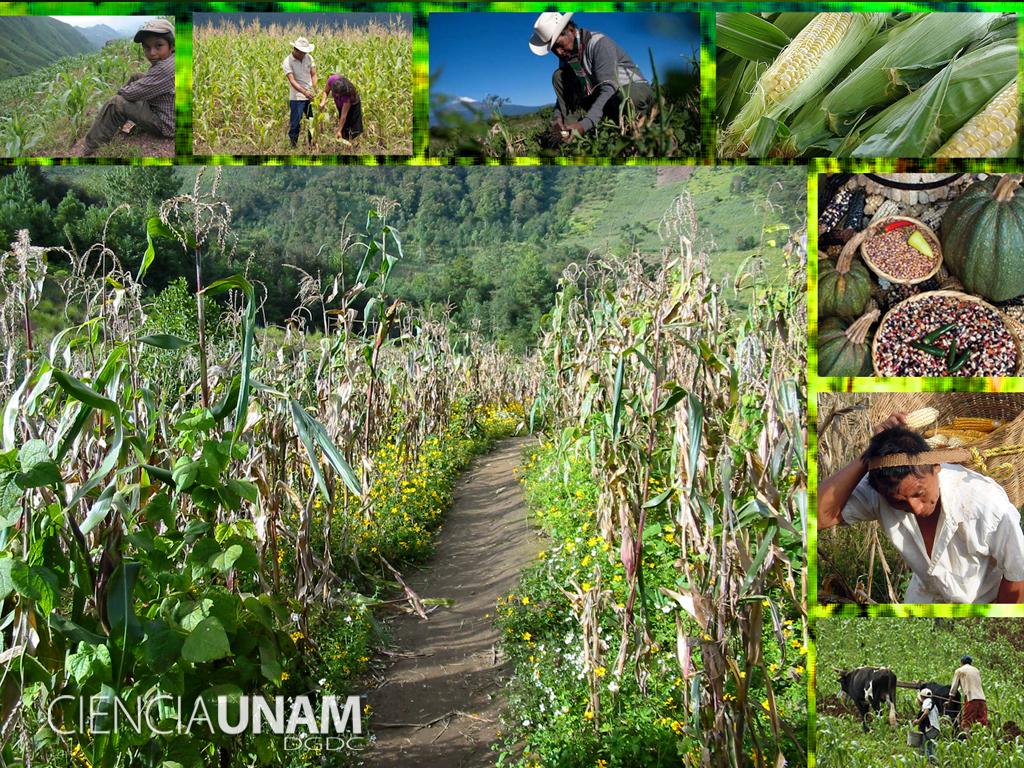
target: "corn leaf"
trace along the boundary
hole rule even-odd
[[[773,61],[790,41],[789,37],[774,25],[752,13],[718,13],[716,20],[716,45],[720,48],[748,60],[767,62]]]

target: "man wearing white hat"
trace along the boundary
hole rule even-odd
[[[534,54],[543,55],[552,52],[560,59],[559,68],[554,72],[552,80],[557,102],[551,124],[564,141],[571,142],[575,137],[574,131],[583,134],[595,127],[604,115],[617,122],[624,99],[630,100],[637,112],[647,111],[652,99],[650,86],[628,54],[606,35],[577,27],[571,20],[573,13],[546,12],[539,15],[529,45]]]
[[[284,58],[282,68],[289,84],[290,116],[289,138],[292,146],[297,146],[301,117],[311,118],[313,113],[312,108],[317,79],[315,63],[311,54],[316,47],[303,37],[299,37],[292,43],[293,51]],[[312,142],[311,132],[307,138]]]

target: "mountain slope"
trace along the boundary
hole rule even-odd
[[[48,17],[12,16],[0,16],[0,80],[28,74],[63,57],[91,53],[97,50],[80,31],[70,25]]]
[[[125,32],[118,31],[105,24],[86,27],[75,27],[79,32],[98,48],[102,48],[107,41],[121,37],[129,37],[133,35]]]

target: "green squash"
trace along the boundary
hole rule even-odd
[[[819,261],[818,289],[819,317],[833,316],[845,319],[858,318],[863,312],[871,295],[871,279],[869,271],[863,261],[853,258],[854,249],[844,249],[844,253],[835,264],[825,260]]]
[[[941,233],[943,257],[948,270],[962,282],[966,290],[992,301],[1004,301],[1024,294],[1024,191],[1017,180],[1008,176],[992,176],[969,186],[948,208],[943,218]]]
[[[872,376],[873,370],[871,344],[868,338],[868,330],[879,316],[878,309],[873,309],[851,324],[837,317],[828,317],[819,321],[817,341],[818,361],[818,375],[822,377],[841,377]]]

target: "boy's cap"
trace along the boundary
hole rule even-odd
[[[313,52],[315,48],[314,44],[309,43],[307,39],[303,37],[299,37],[292,43],[293,47],[304,53],[309,53]]]
[[[134,34],[134,43],[141,43],[143,36],[151,34],[170,34],[173,40],[174,34],[174,25],[169,21],[162,19],[155,19],[147,22],[144,27]]]

